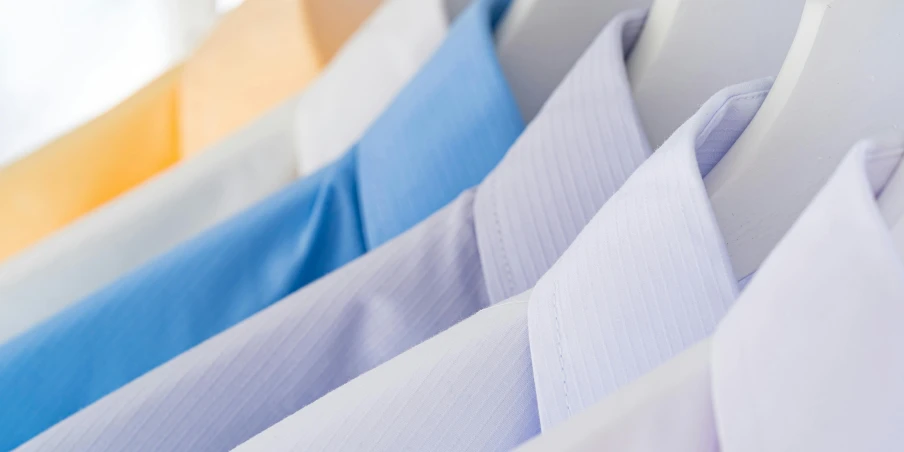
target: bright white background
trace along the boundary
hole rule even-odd
[[[243,0],[0,0],[0,165],[7,164],[108,109],[163,72],[187,53],[214,23],[217,15],[238,5]]]

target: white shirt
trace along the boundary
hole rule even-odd
[[[738,294],[737,284],[703,182],[703,176],[721,159],[757,112],[772,83],[768,79],[728,88],[709,101],[608,200],[562,256],[529,293],[484,310],[319,399],[237,448],[242,451],[319,450],[508,450],[597,402],[710,334]]]
[[[524,452],[552,450],[574,452],[608,450],[627,452],[659,452],[888,451],[904,449],[904,331],[900,326],[904,313],[904,264],[875,199],[898,166],[904,147],[899,139],[892,145],[867,140],[856,147],[759,270],[756,276],[712,336],[670,362],[518,450]]]
[[[349,149],[441,43],[449,23],[442,0],[392,0],[381,6],[353,36],[316,81],[305,92],[289,100],[228,139],[200,155],[173,168],[89,214],[57,234],[0,265],[0,342],[11,338],[184,241],[235,214],[304,175],[317,170]]]

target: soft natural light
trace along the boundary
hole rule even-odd
[[[4,142],[0,149],[0,166],[25,155],[43,144],[85,122],[113,106],[161,73],[178,60],[202,37],[215,18],[213,0],[0,0],[0,136]]]
[[[216,9],[217,13],[221,14],[229,11],[241,4],[245,0],[216,0]]]

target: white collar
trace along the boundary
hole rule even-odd
[[[727,88],[710,100],[628,179],[624,186],[602,208],[556,264],[537,284],[530,302],[529,323],[531,350],[541,423],[544,430],[595,403],[711,334],[736,297],[738,289],[702,178],[720,160],[755,115],[772,84],[770,79]]]
[[[900,450],[904,445],[904,314],[904,263],[896,251],[888,227],[878,207],[875,196],[885,186],[903,154],[901,140],[885,143],[873,140],[861,143],[853,150],[762,267],[713,338],[712,363],[713,406],[720,442],[724,451],[743,452],[800,450],[822,452]]]
[[[475,224],[488,293],[494,303],[530,290],[554,264],[594,215],[652,153],[637,115],[626,69],[626,58],[642,28],[646,11],[632,10],[617,14],[588,48],[501,162],[479,186],[475,200]]]
[[[442,43],[454,18],[446,13],[446,0],[393,0],[383,2],[347,41],[308,89],[296,96],[293,133],[294,147],[298,155],[298,175],[311,174],[338,159],[354,145],[418,71]],[[368,78],[362,79],[361,75],[366,73]],[[329,132],[336,130],[346,133]]]
[[[865,141],[853,150],[768,259],[712,337],[519,450],[525,452],[550,449],[569,451],[619,450],[623,452],[673,452],[711,450],[726,452],[773,452],[793,450],[827,452],[900,450],[904,442],[904,412],[900,408],[904,403],[904,330],[899,326],[904,314],[904,265],[875,199],[897,167],[904,152],[904,139],[891,142]]]

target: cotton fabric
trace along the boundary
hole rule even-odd
[[[225,16],[219,25],[187,60],[105,114],[0,170],[0,261],[23,250],[172,165],[208,147],[305,87],[337,51],[337,42],[344,41],[378,4],[379,0],[342,1],[345,8],[327,7],[335,0],[249,0]],[[310,27],[309,14],[315,14],[319,26]]]
[[[728,150],[753,117],[768,92],[769,80],[733,87],[716,95],[626,181],[599,211],[563,255],[526,296],[487,309],[319,399],[240,446],[237,451],[324,450],[509,450],[628,383],[711,333],[737,292],[723,240],[714,219],[702,178]]]
[[[462,191],[479,183],[501,158],[524,126],[496,58],[491,32],[508,3],[503,0],[477,0],[453,25],[445,42],[358,143],[338,161],[276,193],[260,203],[155,260],[0,348],[0,424],[5,426],[2,446],[17,444],[161,364],[403,232],[458,196]],[[171,449],[177,445],[191,449],[198,444],[188,441],[167,446],[159,444],[146,447]],[[178,435],[171,431],[164,442],[178,440]],[[222,445],[243,429],[223,438]]]
[[[379,8],[308,88],[209,150],[156,176],[140,186],[92,212],[56,234],[0,264],[0,343],[7,341],[159,255],[250,206],[294,181],[333,162],[355,143],[440,44],[449,24],[439,0],[391,0]]]
[[[904,294],[904,264],[894,245],[901,241],[892,235],[880,207],[890,174],[898,172],[904,145],[900,137],[889,140],[867,140],[856,146],[763,265],[712,336],[636,382],[518,450],[524,452],[554,449],[571,452],[605,450],[638,451],[717,451],[728,452],[804,450],[835,451],[897,451],[904,442],[899,426],[904,419],[899,408],[904,398],[904,359],[900,351],[903,335],[898,325]]]
[[[121,448],[215,450],[229,449],[343,384],[482,309],[530,287],[552,265],[596,211],[651,153],[638,122],[625,72],[625,57],[643,23],[644,12],[630,12],[613,21],[486,180],[405,234],[305,288],[250,319],[173,360],[49,430],[25,448],[92,448],[96,450],[116,450]],[[508,236],[505,243],[496,243],[500,235]]]

